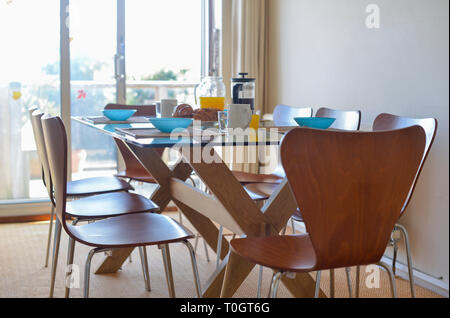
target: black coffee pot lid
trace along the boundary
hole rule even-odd
[[[245,76],[249,75],[247,74],[249,73],[240,73],[238,74],[242,77],[238,78],[232,78],[232,82],[239,82],[243,83],[254,82],[257,80],[254,78],[246,78]]]

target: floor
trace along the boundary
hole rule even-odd
[[[0,225],[0,297],[48,297],[50,273],[50,269],[44,267],[45,249],[48,230],[48,222],[35,223],[9,224]],[[163,267],[161,253],[156,247],[149,247],[148,252],[152,292],[145,291],[139,255],[136,250],[132,255],[132,262],[126,262],[121,271],[115,274],[107,275],[91,275],[90,297],[118,297],[163,298],[168,296]],[[175,284],[177,297],[195,297],[195,292],[189,256],[186,248],[182,245],[172,245],[171,250]],[[364,283],[367,278],[363,267],[361,282],[361,297],[376,298],[386,298],[391,296],[387,274],[381,270],[380,288],[368,289]],[[209,249],[210,262],[207,261],[202,239],[200,239],[197,250],[197,259],[201,278],[203,285],[215,268],[215,254]],[[64,297],[64,273],[67,249],[67,235],[63,233],[61,241],[61,246],[55,291],[55,297]],[[242,298],[256,298],[256,291],[258,272],[255,268],[234,296]],[[74,279],[75,283],[82,282],[84,264],[89,248],[77,243],[75,250],[75,264],[79,268],[80,280]],[[344,270],[336,270],[336,297],[348,297],[348,292]],[[407,281],[397,278],[398,297],[410,297],[409,285]],[[263,296],[267,295],[272,272],[268,269],[264,269],[263,288]],[[440,297],[439,295],[417,286],[416,289],[417,297]],[[322,274],[321,286],[328,295],[328,270]],[[72,289],[70,297],[82,297],[82,284]],[[290,293],[281,285],[278,297],[291,297]],[[101,261],[102,255],[94,256],[92,271]],[[352,279],[354,284],[356,270],[352,268]],[[177,214],[170,214],[171,217],[178,218]]]

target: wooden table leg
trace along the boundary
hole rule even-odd
[[[101,263],[99,267],[96,269],[95,274],[104,274],[115,273],[127,259],[132,252],[133,252],[134,248],[127,248],[125,249],[115,249],[109,254],[110,255],[105,257],[105,261]]]
[[[281,279],[283,283],[295,298],[314,298],[315,282],[311,275],[307,273],[297,273],[295,278],[291,279],[285,276]],[[319,293],[319,298],[326,298],[326,296],[321,289]]]
[[[221,298],[231,298],[236,292],[238,288],[239,288],[255,266],[255,264],[249,262],[243,258],[232,252],[231,252],[229,260],[226,269],[223,286],[221,292]]]

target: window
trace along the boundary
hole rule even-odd
[[[53,71],[54,66],[59,63],[59,0],[21,1],[0,1],[0,40],[2,47],[0,54],[0,120],[1,124],[0,145],[0,164],[2,171],[2,180],[0,184],[0,202],[11,200],[37,199],[47,197],[47,193],[41,179],[41,170],[34,142],[33,134],[28,112],[32,106],[36,106],[47,112],[58,114],[60,109],[59,80],[59,73]]]

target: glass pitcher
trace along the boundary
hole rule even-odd
[[[195,99],[197,105],[199,104],[201,109],[213,109],[224,110],[225,104],[226,88],[222,77],[214,76],[209,76],[203,78],[202,82],[198,85],[196,87],[194,91]]]

